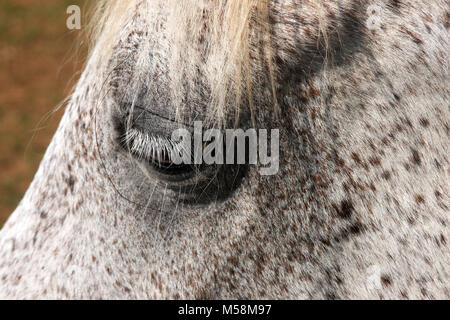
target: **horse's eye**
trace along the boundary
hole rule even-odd
[[[122,140],[122,146],[135,158],[147,164],[152,169],[164,175],[185,175],[193,172],[195,169],[194,165],[181,163],[182,164],[175,163],[172,159],[173,153],[179,151],[176,144],[171,141],[170,139],[156,136],[151,136],[132,127],[124,132]]]
[[[180,143],[172,140],[173,133],[170,128],[176,127],[177,123],[166,121],[153,115],[145,117],[139,114],[131,121],[118,121],[117,128],[119,133],[118,140],[124,152],[128,153],[131,157],[139,162],[139,167],[147,171],[145,175],[154,181],[162,183],[169,189],[176,192],[177,200],[192,205],[199,205],[222,201],[228,198],[231,194],[240,184],[247,170],[247,165],[196,164],[194,154],[195,136],[190,133],[190,138],[182,139]],[[191,128],[186,125],[187,132],[191,133]],[[147,123],[143,121],[153,119]]]

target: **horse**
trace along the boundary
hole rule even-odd
[[[0,232],[0,298],[18,299],[436,299],[449,298],[448,197],[449,107],[448,40],[449,14],[447,1],[371,0],[316,1],[296,0],[125,0],[96,1],[87,30],[92,44],[85,68],[70,97],[62,119],[27,192]],[[180,127],[190,131],[194,121],[201,121],[206,128],[279,129],[279,170],[273,175],[260,175],[261,163],[194,165],[173,164],[170,152],[175,146],[169,134]]]

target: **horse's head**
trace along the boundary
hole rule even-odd
[[[445,0],[428,3],[400,1],[317,1],[287,0],[129,1],[101,1],[93,23],[95,45],[55,136],[26,195],[0,234],[0,296],[35,298],[236,298],[439,297],[446,296],[448,194],[448,129],[447,18]],[[228,139],[226,129],[240,129],[250,142],[239,146],[239,139]],[[215,138],[205,141],[207,129],[221,129],[208,132]],[[174,132],[181,133],[175,142]]]

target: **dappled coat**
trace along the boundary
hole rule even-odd
[[[68,103],[65,114],[28,191],[0,233],[0,298],[429,298],[449,298],[448,197],[449,104],[448,45],[449,14],[447,1],[368,0],[318,1],[290,0],[256,1],[132,0],[128,1],[100,1],[93,19],[93,45],[88,63]],[[272,175],[261,175],[258,165],[218,165],[160,170],[171,159],[156,151],[179,125],[189,128],[194,120],[202,120],[205,126],[268,129],[279,129],[279,171]],[[126,138],[132,129],[142,138],[138,144]]]

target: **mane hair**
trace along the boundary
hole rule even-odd
[[[247,102],[253,117],[254,111],[252,93],[252,70],[255,66],[268,65],[272,88],[272,94],[276,105],[269,22],[269,0],[231,0],[227,1],[205,0],[154,0],[145,4],[149,6],[162,7],[168,14],[164,23],[164,31],[170,39],[169,75],[172,98],[177,106],[181,105],[183,97],[191,87],[197,85],[199,72],[204,77],[203,81],[208,89],[207,100],[209,119],[224,119],[231,106],[234,107],[236,119],[243,100]],[[135,0],[99,0],[92,11],[89,29],[91,48],[97,48],[96,54],[102,55],[102,61],[107,61],[124,23],[131,18],[133,11],[141,1]]]

